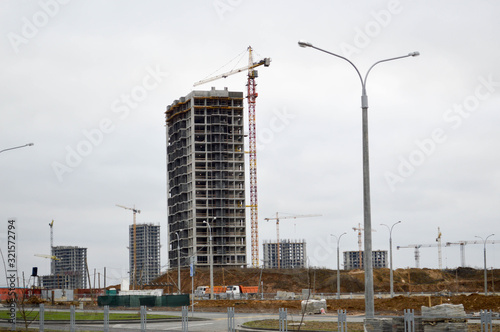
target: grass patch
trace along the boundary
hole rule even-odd
[[[300,325],[300,330],[317,331],[338,331],[337,321],[326,322],[314,321],[304,321],[301,327]],[[260,320],[248,322],[242,325],[249,328],[258,328],[279,329],[279,320],[269,319],[264,320]],[[360,332],[364,331],[363,323],[351,322],[353,323],[348,322],[347,327],[350,332]],[[288,320],[288,331],[297,331],[299,328],[300,321],[294,321]]]
[[[48,311],[44,311],[44,321],[70,321],[70,312]],[[75,312],[75,320],[81,321],[90,320],[104,320],[104,312],[97,312],[89,311],[87,312]],[[140,313],[110,313],[109,318],[110,321],[117,320],[140,320]],[[151,314],[147,313],[147,319],[150,320],[166,318],[178,318],[178,316],[173,316],[157,314]],[[38,311],[32,311],[30,312],[26,312],[28,320],[38,319]],[[10,319],[10,312],[3,310],[0,313],[0,319]],[[21,314],[17,311],[17,321],[21,322],[22,319]]]

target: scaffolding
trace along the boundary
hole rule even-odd
[[[174,101],[166,110],[167,139],[168,212],[169,238],[169,267],[177,267],[177,258],[180,254],[180,266],[188,266],[192,256],[197,266],[209,266],[209,228],[212,233],[214,266],[243,266],[247,264],[246,244],[245,191],[243,93],[213,88],[209,91],[193,91],[187,96]]]

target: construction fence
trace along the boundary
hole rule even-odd
[[[165,295],[161,296],[143,295],[106,295],[98,297],[98,306],[121,307],[139,307],[143,306],[150,307],[176,307],[189,306],[190,304],[189,294],[182,294],[178,295]]]

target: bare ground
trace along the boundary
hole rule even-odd
[[[397,296],[393,298],[375,298],[375,310],[377,314],[401,314],[404,309],[414,309],[416,313],[420,312],[421,306],[437,305],[442,303],[463,304],[466,312],[471,313],[485,308],[500,313],[500,296],[485,296],[476,293],[484,291],[484,277],[483,270],[468,268],[461,268],[450,270],[412,269],[398,269],[394,271],[394,286],[395,292],[409,294],[413,296]],[[256,286],[262,280],[264,287],[264,293],[274,293],[282,291],[301,293],[303,289],[312,289],[315,294],[329,294],[336,293],[337,271],[325,269],[277,269],[232,268],[214,269],[214,285],[237,285]],[[255,312],[278,311],[278,308],[286,308],[292,312],[298,312],[300,308],[300,300],[197,300],[196,309],[202,311],[225,311],[227,307],[234,307],[241,312]],[[364,273],[361,269],[340,272],[341,286],[341,293],[363,294],[364,290]],[[351,314],[364,312],[364,299],[342,299],[340,300],[327,300],[328,311],[335,312],[339,309],[345,309]],[[374,274],[374,294],[389,292],[390,286],[389,269],[375,269]],[[176,290],[177,270],[170,270],[154,282],[164,285],[165,292],[172,292]],[[209,269],[197,269],[194,279],[194,287],[201,285],[209,285]],[[488,285],[490,294],[494,292],[495,284],[500,286],[499,270],[488,271]],[[182,292],[191,294],[191,280],[188,269],[183,269],[181,273]],[[432,292],[435,296],[415,296],[422,292]],[[460,292],[473,293],[469,295],[451,295]],[[157,284],[149,288],[158,288]]]

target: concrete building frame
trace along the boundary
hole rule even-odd
[[[210,223],[212,229],[214,266],[247,266],[246,239],[245,180],[243,92],[213,89],[209,91],[193,91],[186,96],[174,101],[166,110],[167,149],[167,167],[169,264],[171,268],[177,267],[177,255],[180,255],[180,266],[188,266],[193,256],[196,267],[209,267],[209,236],[206,222]],[[178,241],[180,241],[180,251],[178,251]]]

